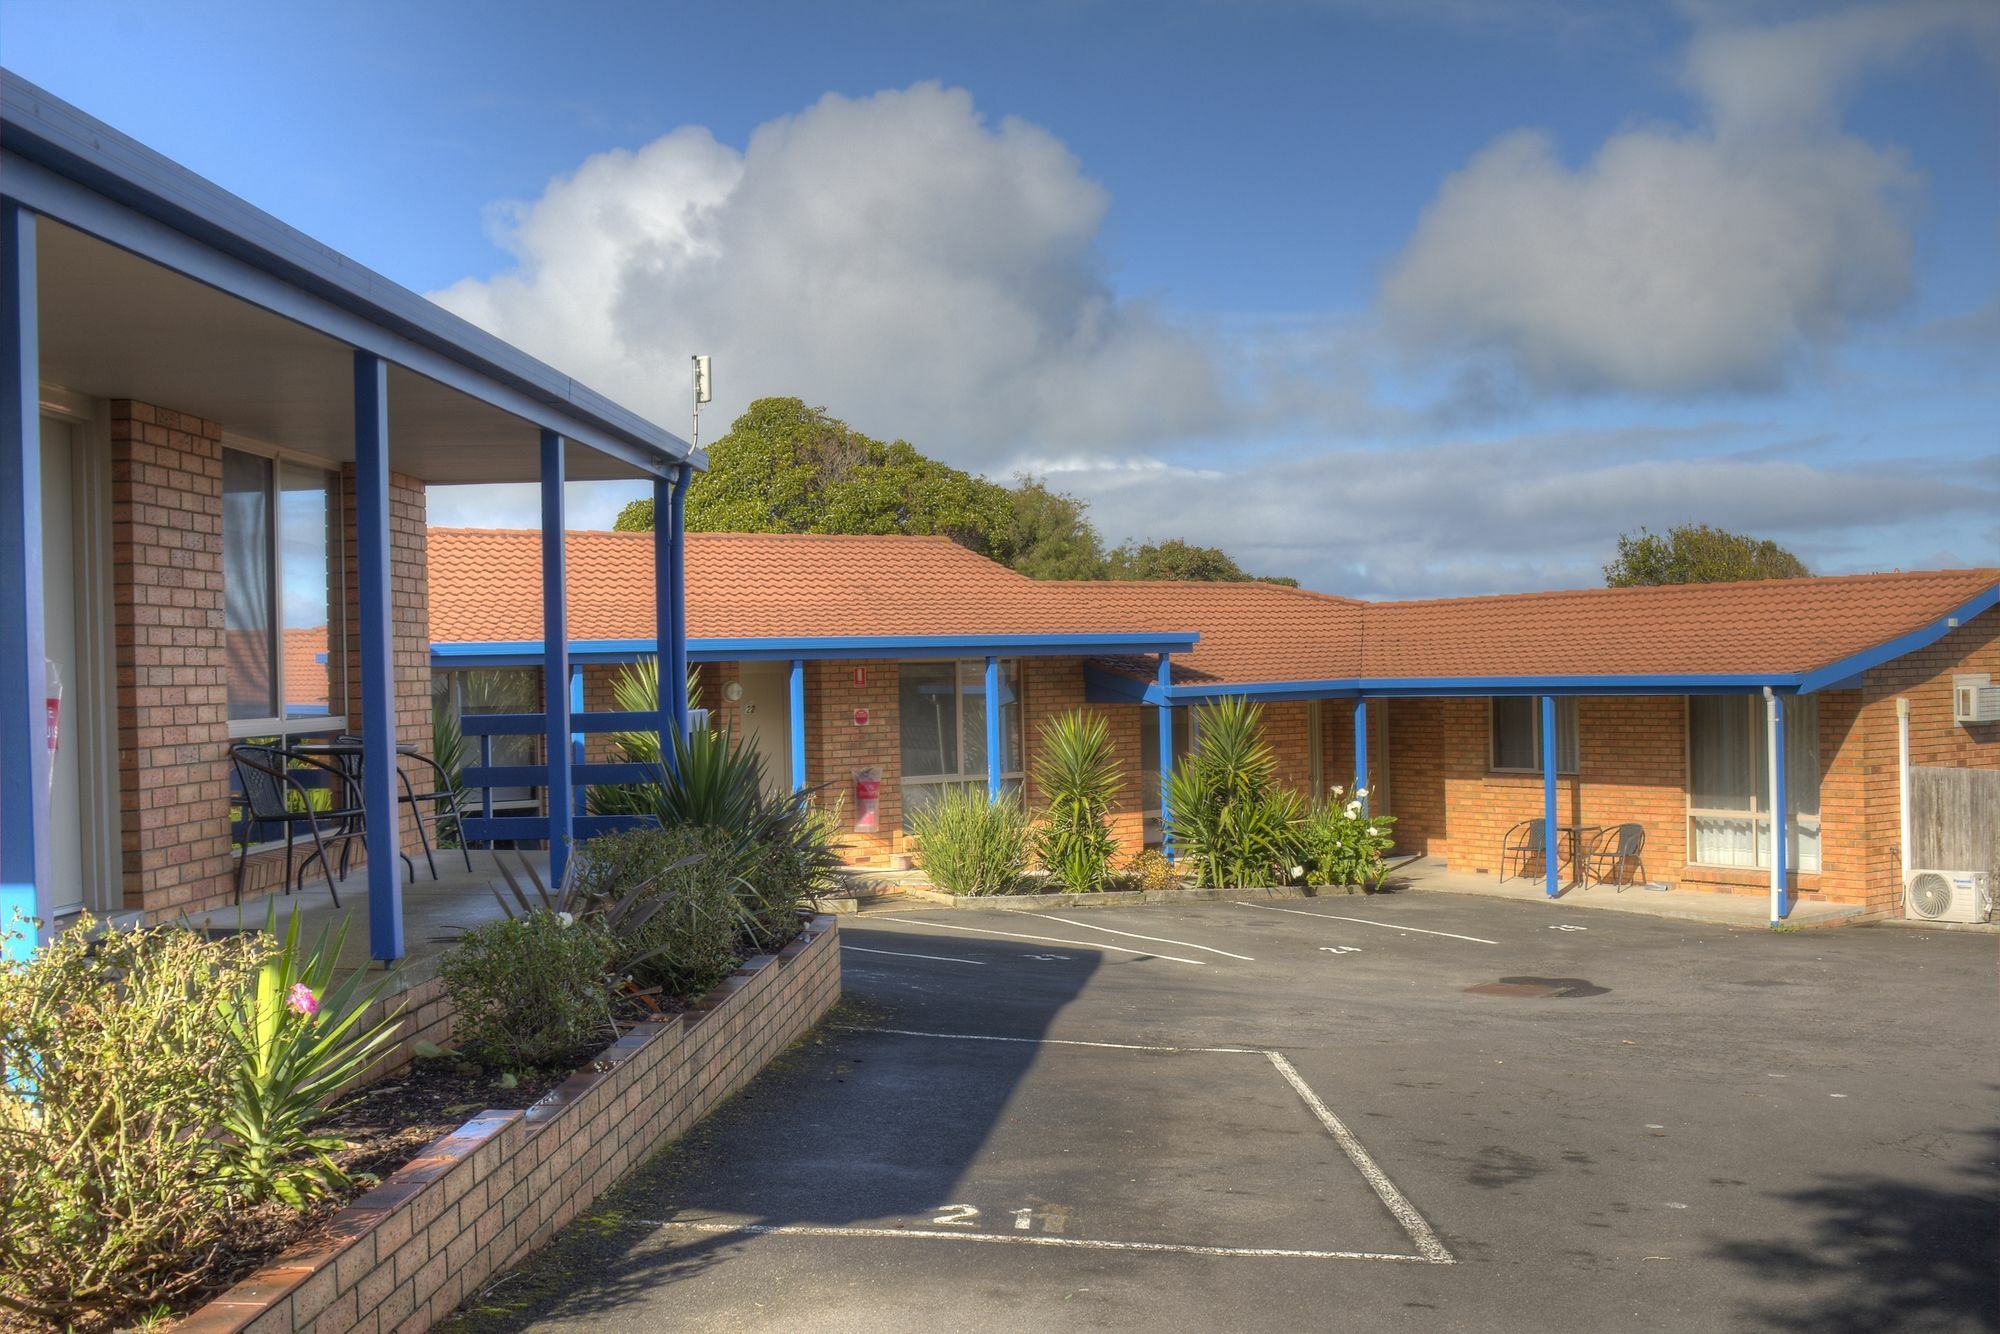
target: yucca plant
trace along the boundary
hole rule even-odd
[[[1174,844],[1201,886],[1215,888],[1259,887],[1288,881],[1297,848],[1297,828],[1305,809],[1301,796],[1276,784],[1276,759],[1262,735],[1260,708],[1232,695],[1199,709],[1196,720],[1196,741],[1189,755],[1174,769],[1167,785]]]
[[[1036,775],[1046,803],[1033,837],[1036,861],[1071,893],[1102,890],[1109,878],[1116,845],[1107,822],[1122,787],[1105,717],[1076,711],[1047,720],[1041,728],[1042,750]]]
[[[958,896],[1006,894],[1018,887],[1029,862],[1030,822],[1019,802],[1010,795],[993,802],[982,789],[953,787],[908,816],[908,830],[918,844],[918,862],[935,887]]]
[[[322,928],[309,951],[300,948],[298,914],[294,910],[277,950],[263,963],[254,988],[231,1001],[225,1015],[239,1055],[223,1126],[230,1136],[221,1175],[253,1201],[275,1197],[296,1207],[348,1185],[349,1176],[330,1156],[344,1144],[336,1137],[316,1134],[311,1127],[328,1114],[338,1093],[380,1057],[397,1038],[399,1012],[391,1012],[372,1025],[363,1025],[363,1014],[387,991],[388,977],[364,988],[365,971],[356,969],[337,985],[333,983],[347,924]],[[275,904],[268,915],[266,933],[277,936]]]

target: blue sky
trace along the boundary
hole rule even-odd
[[[1189,536],[1327,590],[1391,597],[1591,583],[1619,531],[1700,519],[1779,538],[1825,571],[2000,562],[2000,7],[1974,0],[1860,6],[1352,0],[1311,3],[1024,3],[322,6],[15,5],[0,32],[0,61],[312,234],[678,428],[688,353],[715,353],[719,394],[710,435],[752,394],[798,393],[863,427],[997,476],[1032,467],[1087,498],[1108,538]],[[437,493],[433,521],[533,515],[530,497]],[[579,513],[606,522],[624,493],[599,487],[577,496]]]

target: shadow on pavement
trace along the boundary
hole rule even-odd
[[[640,1303],[668,1285],[699,1276],[759,1238],[738,1224],[848,1226],[901,1219],[920,1227],[950,1201],[1039,1051],[1037,1043],[1063,1008],[1081,993],[1103,961],[1096,951],[1074,948],[1025,976],[1017,969],[962,970],[995,978],[910,974],[910,999],[845,1000],[821,1025],[683,1138],[648,1161],[541,1251],[467,1300],[445,1329],[515,1331],[539,1324],[645,1318]],[[887,1036],[878,1029],[1003,1035],[1024,1041],[964,1044]],[[669,1219],[732,1228],[711,1233],[658,1226]],[[936,941],[912,936],[910,949],[936,948]]]
[[[1887,1331],[2000,1328],[2000,1126],[1980,1132],[1981,1148],[1960,1168],[1959,1186],[1941,1187],[1870,1173],[1831,1174],[1815,1187],[1779,1195],[1808,1218],[1788,1237],[1726,1242],[1712,1252],[1783,1291],[1744,1310],[1744,1318],[1764,1328],[1814,1331],[1818,1334],[1878,1334]]]

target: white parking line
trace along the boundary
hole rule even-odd
[[[1248,962],[1255,961],[1250,957],[1217,948],[1173,939],[1156,937],[1108,928],[1084,922],[1042,914],[1031,914],[1021,910],[1010,910],[1020,915],[1038,917],[1042,920],[1050,920],[1080,928],[1093,930],[1120,936],[1176,945],[1216,954]]]
[[[1055,1236],[851,1226],[777,1225],[746,1223],[716,1223],[647,1219],[638,1221],[641,1225],[704,1233],[820,1237],[852,1237],[886,1239],[924,1239],[1111,1251],[1159,1253],[1234,1258],[1342,1259],[1413,1263],[1454,1263],[1449,1256],[1437,1260],[1427,1255],[1269,1248],[1248,1248],[1169,1243],[1125,1242]]]
[[[1451,1265],[1457,1262],[1422,1215],[1380,1167],[1339,1117],[1328,1107],[1281,1052],[1264,1048],[1228,1047],[1186,1048],[1154,1045],[971,1034],[941,1033],[835,1024],[842,1031],[889,1034],[952,1041],[992,1042],[1081,1047],[1159,1053],[1261,1054],[1295,1092],[1336,1143],[1417,1248],[1416,1256],[1360,1252],[1330,1252],[1218,1247],[1161,1243],[1087,1242],[1083,1240],[918,1230],[835,1227],[799,1229],[788,1226],[665,1224],[714,1231],[740,1230],[829,1236],[850,1235],[1017,1242],[1050,1245],[1069,1244],[1100,1249],[1160,1251],[1200,1255],[1378,1259]]]
[[[1204,966],[1206,961],[1183,958],[1177,956],[1113,945],[1074,940],[999,931],[940,922],[881,917],[870,920],[894,922],[908,925],[960,931],[1012,939],[1060,944],[1083,949],[1108,950],[1146,957]]]
[[[1273,907],[1267,905],[1238,902],[1236,906],[1261,910],[1288,913],[1327,920],[1336,920],[1408,932],[1438,936],[1491,945],[1500,943],[1493,940],[1370,920],[1339,915]]]
[[[965,964],[975,966],[986,966],[986,962],[961,958],[867,948],[843,943],[842,950],[871,954]]]
[[[1370,1186],[1409,1236],[1425,1260],[1435,1263],[1451,1263],[1454,1259],[1419,1212],[1391,1181],[1344,1124],[1322,1101],[1281,1053],[1269,1050],[1266,1054],[1272,1064],[1334,1138]]]
[[[877,1033],[945,1040],[1068,1046],[1163,1053],[1230,1054],[1266,1054],[1265,1049],[1248,1047],[1207,1047],[1189,1048],[1159,1045],[1102,1042],[1098,1041],[933,1032],[852,1025],[832,1025],[836,1030],[863,1033]]]

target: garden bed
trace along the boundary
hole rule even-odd
[[[533,1250],[645,1156],[680,1134],[816,1022],[840,996],[839,945],[835,920],[824,915],[778,954],[757,956],[681,1014],[638,1025],[524,1110],[495,1110],[480,1091],[519,1095],[424,1068],[347,1110],[339,1129],[358,1138],[354,1152],[408,1158],[376,1187],[336,1212],[307,1217],[296,1244],[189,1316],[178,1328],[196,1334],[241,1331],[424,1329],[447,1314],[479,1283]],[[416,1124],[445,1127],[444,1134],[403,1153]],[[392,1123],[404,1114],[416,1118],[411,1129],[397,1130]]]
[[[1342,896],[1363,891],[1336,886],[1279,886],[1239,889],[1186,887],[1161,890],[1115,890],[1074,893],[1023,892],[985,895],[954,895],[930,888],[904,886],[900,891],[904,897],[952,908],[971,909],[1000,907],[1017,910],[1089,907],[1112,907],[1184,902],[1234,901],[1256,899],[1300,899],[1325,896]]]

